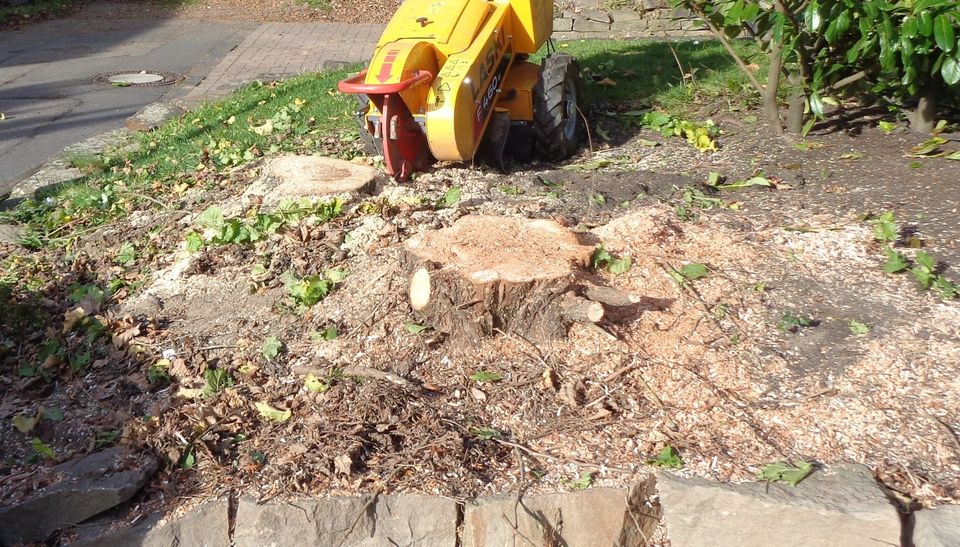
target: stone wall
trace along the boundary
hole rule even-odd
[[[583,0],[578,2],[564,5],[564,9],[554,11],[554,40],[566,40],[590,38],[675,38],[707,36],[708,32],[700,25],[696,17],[686,10],[671,9],[665,0]]]

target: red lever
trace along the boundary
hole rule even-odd
[[[431,72],[424,70],[419,70],[411,77],[396,83],[384,84],[373,83],[375,84],[362,83],[368,70],[364,70],[355,76],[342,80],[338,84],[338,90],[345,93],[362,93],[370,95],[375,94],[379,95],[397,93],[401,92],[423,82],[432,80],[434,76]]]

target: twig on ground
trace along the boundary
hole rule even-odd
[[[410,390],[419,390],[419,387],[410,381],[393,373],[379,370],[364,366],[347,366],[340,369],[344,376],[352,376],[370,378],[388,381],[395,384]],[[325,376],[329,371],[318,367],[306,365],[295,365],[291,367],[291,371],[301,375],[312,374],[320,376]]]

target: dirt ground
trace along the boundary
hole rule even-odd
[[[752,480],[763,465],[776,460],[864,463],[909,506],[960,501],[960,303],[918,289],[910,275],[883,272],[884,252],[863,215],[894,211],[900,228],[899,250],[912,257],[918,244],[938,261],[940,272],[957,282],[960,230],[955,163],[903,157],[920,139],[905,132],[821,130],[800,147],[779,141],[740,119],[721,119],[720,152],[702,155],[682,140],[626,129],[572,162],[581,171],[534,163],[504,174],[455,165],[441,166],[405,185],[380,180],[371,192],[346,202],[343,214],[326,223],[307,217],[261,243],[212,246],[191,255],[183,241],[207,206],[258,207],[237,200],[263,166],[241,168],[214,186],[196,187],[179,197],[183,210],[142,212],[83,237],[68,263],[74,283],[100,283],[123,270],[113,261],[124,241],[136,242],[148,275],[86,310],[112,335],[104,353],[79,375],[48,359],[53,381],[17,377],[12,371],[29,356],[6,350],[0,397],[0,500],[6,503],[43,484],[43,464],[30,464],[31,438],[40,435],[60,459],[119,441],[155,452],[167,463],[127,517],[187,499],[247,491],[264,500],[301,493],[335,496],[381,488],[468,498],[535,484],[535,491],[626,484],[655,469],[650,462],[666,445],[676,448],[685,463],[681,473],[723,480]],[[643,296],[640,303],[609,314],[598,330],[575,325],[565,340],[539,344],[510,334],[463,344],[421,325],[405,299],[406,282],[398,263],[401,244],[412,235],[449,226],[467,214],[553,219],[602,241],[608,252],[633,260],[625,274],[596,271],[611,286]],[[283,273],[322,274],[332,268],[348,272],[327,297],[307,309],[295,309]],[[39,301],[50,329],[61,330],[72,306],[69,283],[11,295],[20,308]],[[719,192],[703,185],[712,170],[736,181],[761,171],[778,187]],[[41,420],[29,434],[15,430],[12,418],[41,408],[62,411],[60,420]],[[216,394],[203,394],[207,371],[225,371],[231,380]],[[702,278],[678,280],[675,272],[694,262],[709,268]],[[344,373],[344,369],[387,371],[402,382]],[[436,203],[454,185],[461,191],[457,203],[439,209]],[[263,344],[271,336],[283,343],[276,356],[264,356]],[[6,247],[25,263],[40,258],[21,248]]]

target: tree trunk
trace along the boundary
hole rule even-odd
[[[639,297],[608,287],[598,286],[587,268],[595,245],[554,221],[482,216],[464,216],[451,227],[414,236],[404,245],[401,264],[408,283],[408,297],[412,308],[426,323],[460,343],[468,344],[499,332],[516,333],[534,341],[563,338],[575,323],[591,325],[603,320],[607,306],[631,306],[640,301]]]
[[[778,136],[784,136],[784,130],[783,125],[780,115],[778,99],[778,93],[782,67],[782,44],[771,42],[770,62],[766,86],[762,94],[763,106],[763,110],[769,127],[774,134]]]
[[[921,92],[917,106],[914,110],[908,113],[908,118],[910,122],[910,129],[915,132],[925,134],[930,134],[935,127],[938,101],[938,94],[936,89],[929,88]]]
[[[793,74],[788,75],[788,81],[791,85],[789,105],[787,120],[787,132],[794,135],[801,135],[803,131],[806,102],[806,94],[803,89],[802,80],[799,74]]]

